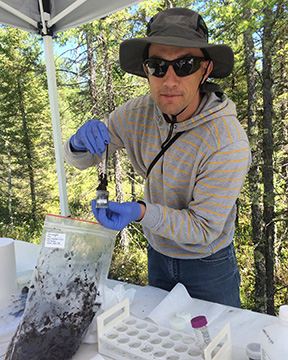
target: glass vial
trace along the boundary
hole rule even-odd
[[[209,332],[207,325],[207,320],[205,316],[198,316],[191,319],[191,324],[195,332],[196,338],[196,344],[199,348],[203,350],[211,341],[210,335]]]
[[[108,206],[109,192],[105,190],[97,190],[96,193],[96,208],[108,208]]]

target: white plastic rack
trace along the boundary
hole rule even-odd
[[[185,360],[232,360],[232,352],[229,323],[225,326],[206,348],[204,352],[196,346],[195,338],[189,334],[162,327],[154,323],[148,321],[142,320],[130,315],[129,304],[129,300],[126,299],[115,306],[97,317],[98,337],[98,349],[99,353],[116,360]]]

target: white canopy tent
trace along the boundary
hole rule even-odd
[[[81,25],[103,17],[127,7],[133,5],[143,0],[0,0],[0,23],[6,25],[34,33],[38,33],[43,37],[47,76],[53,133],[59,191],[61,215],[69,217],[69,213],[63,152],[57,89],[52,35]]]

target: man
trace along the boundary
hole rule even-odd
[[[179,282],[185,285],[189,293],[193,297],[238,307],[240,303],[239,290],[240,278],[233,245],[236,211],[235,203],[242,187],[250,162],[250,152],[247,137],[236,117],[235,106],[216,84],[206,82],[207,77],[224,78],[232,72],[234,60],[232,50],[227,45],[215,45],[207,42],[208,32],[205,23],[199,14],[189,9],[175,8],[159,12],[150,21],[147,28],[147,37],[127,40],[120,45],[120,64],[123,70],[136,75],[148,78],[151,94],[128,101],[110,114],[107,127],[99,120],[89,120],[65,143],[65,154],[67,162],[81,170],[99,163],[107,142],[111,152],[124,147],[136,172],[146,179],[144,201],[119,203],[109,202],[109,209],[97,209],[93,199],[91,208],[97,220],[105,227],[120,231],[133,220],[142,223],[148,242],[148,274],[149,284],[169,291]]]

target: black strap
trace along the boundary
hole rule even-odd
[[[146,177],[147,179],[152,169],[156,163],[165,152],[180,136],[184,131],[176,133],[174,137],[169,140],[169,142],[167,142],[163,147],[163,143],[162,145],[162,149],[161,150],[156,156],[150,165],[148,169],[146,175]]]

